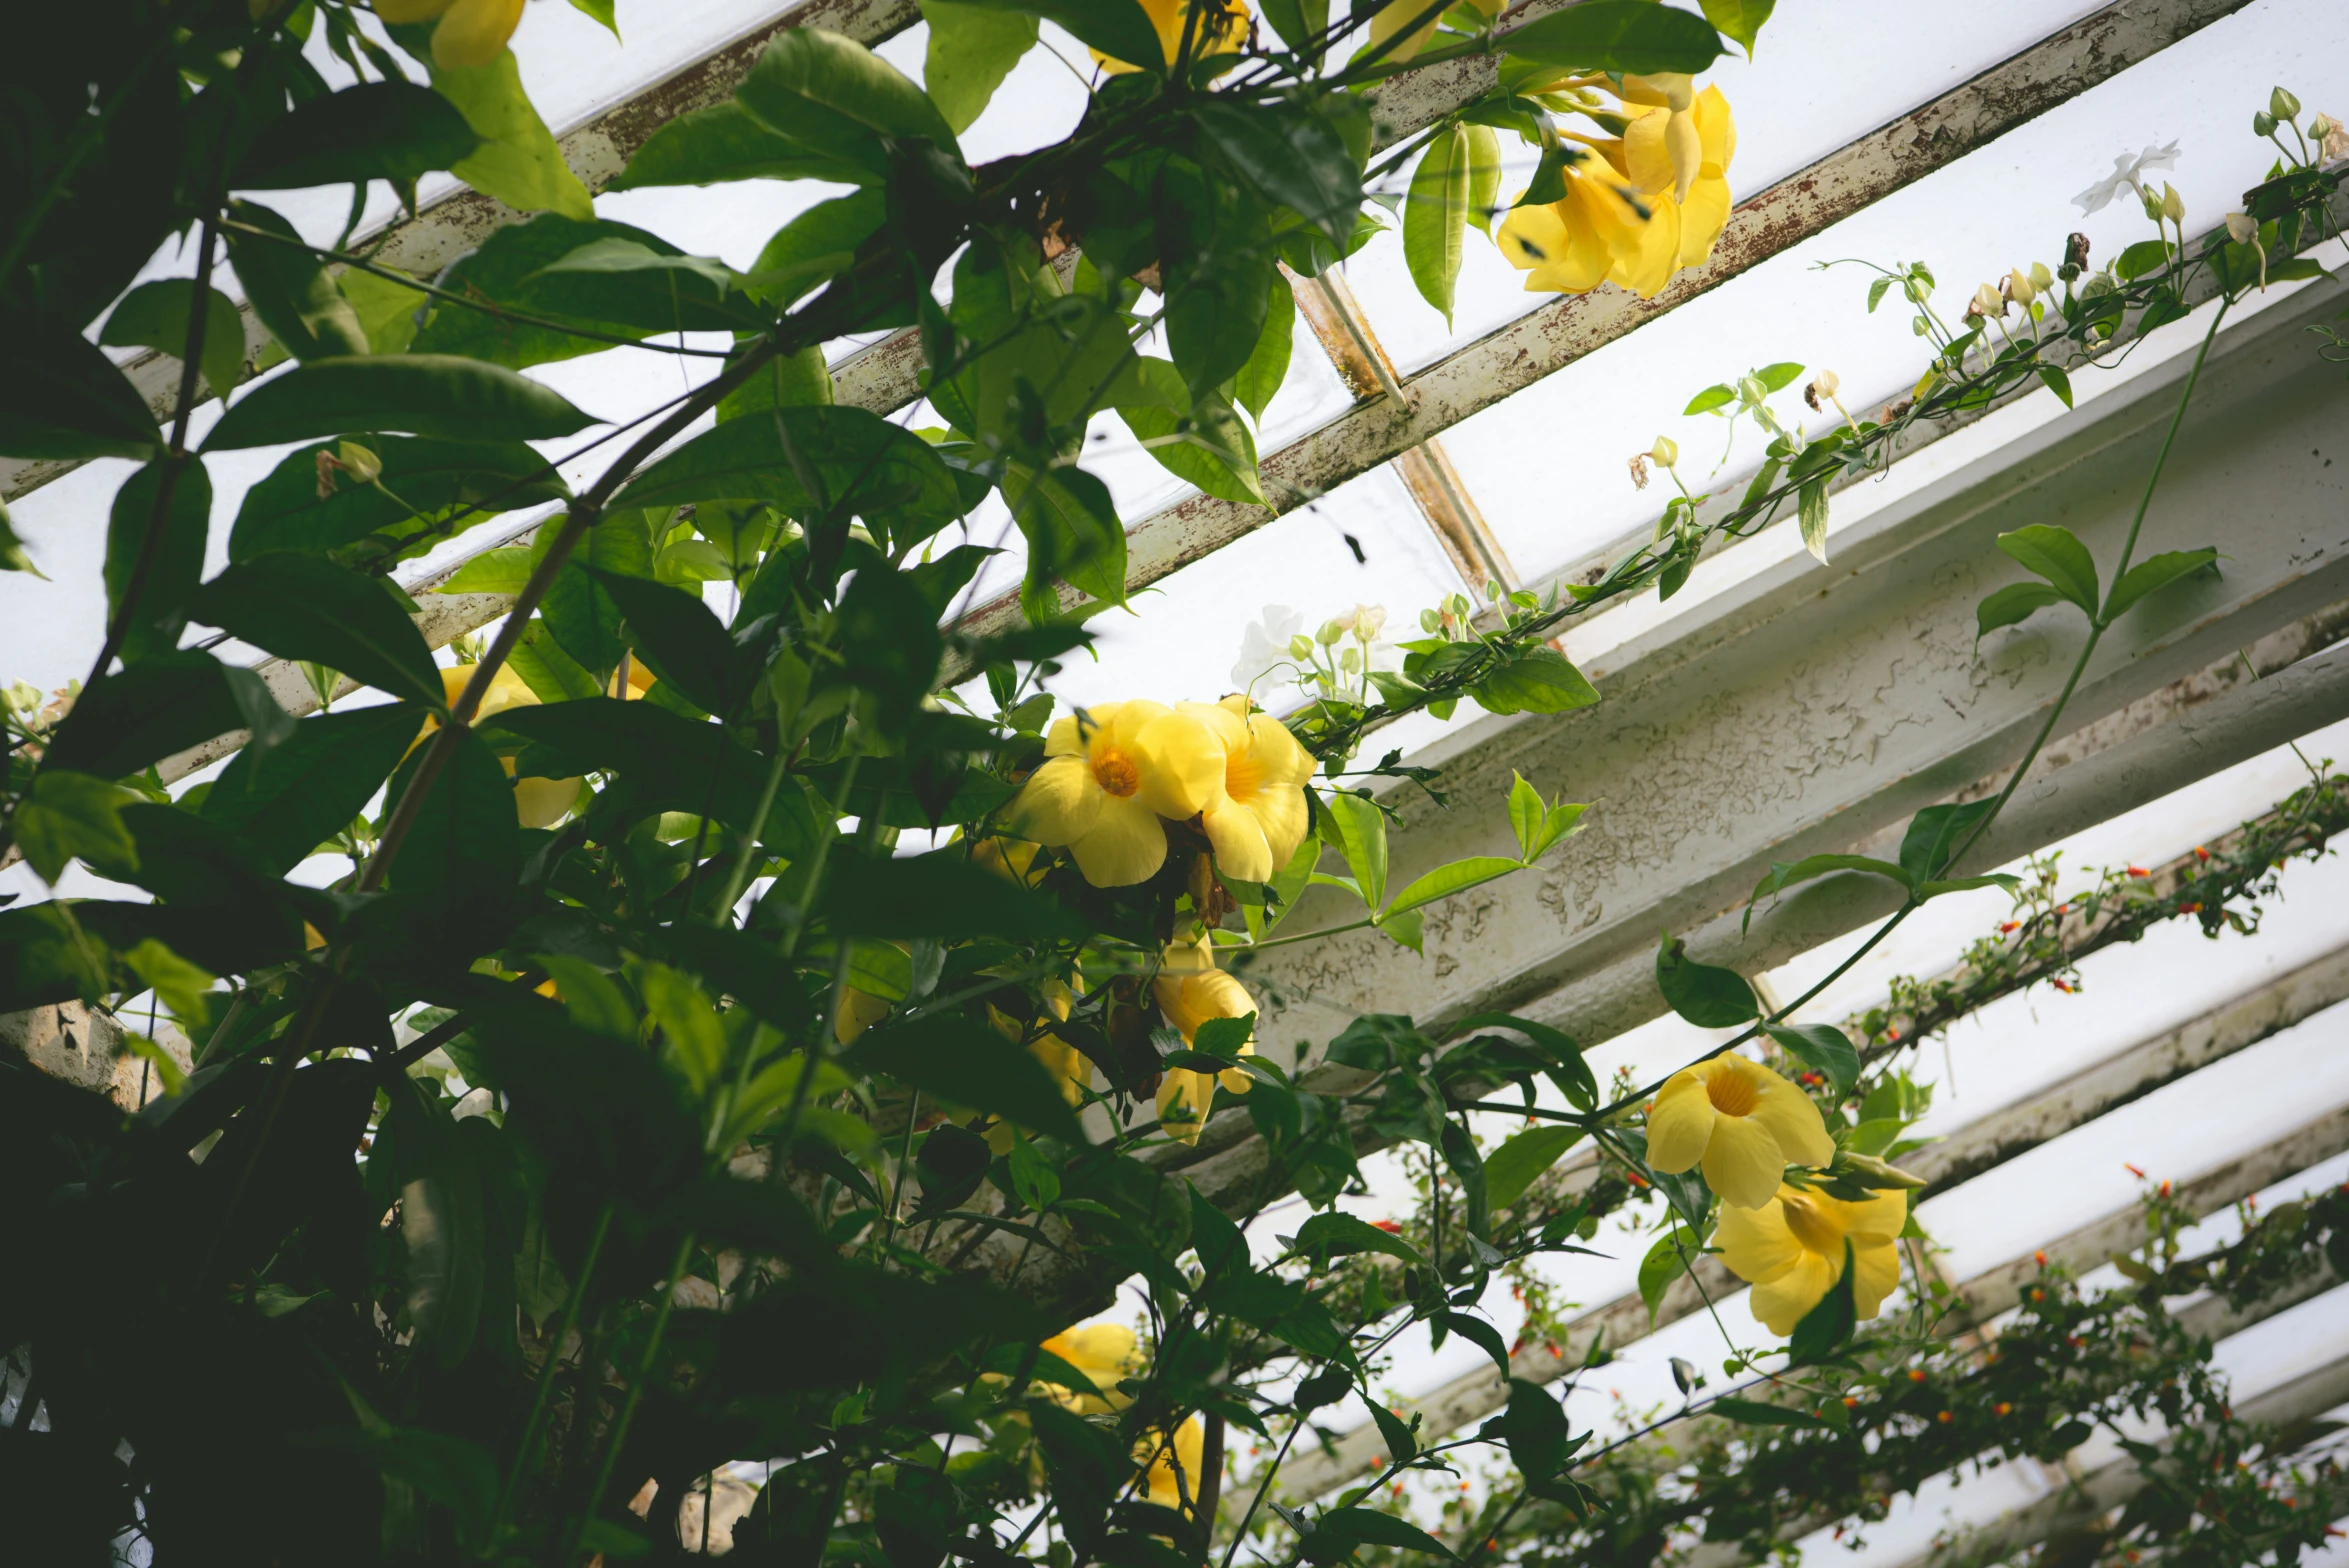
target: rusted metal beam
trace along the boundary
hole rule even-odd
[[[1682,274],[1653,300],[1642,300],[1609,284],[1590,294],[1562,298],[1441,359],[1402,384],[1403,397],[1383,396],[1362,404],[1262,460],[1274,512],[1194,494],[1143,519],[1129,530],[1128,589],[1154,583],[1441,432],[1912,183],[2243,7],[2250,0],[2118,0],[1903,117],[1848,144],[1737,206],[1709,264]],[[964,629],[983,634],[1019,624],[1018,596],[1006,593],[967,616]]]

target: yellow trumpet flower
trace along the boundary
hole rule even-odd
[[[525,828],[548,828],[568,814],[578,801],[583,780],[578,777],[556,780],[533,777],[517,780],[514,791],[518,822]],[[475,722],[512,707],[535,705],[541,700],[510,666],[499,667],[475,715]],[[474,666],[454,665],[441,668],[445,702],[452,706],[473,678]],[[437,719],[427,716],[411,749],[439,728]],[[515,775],[515,759],[501,759],[508,778]]]
[[[1196,942],[1173,944],[1167,948],[1153,990],[1160,1009],[1188,1046],[1200,1026],[1213,1019],[1245,1017],[1260,1010],[1239,980],[1215,967],[1212,949],[1205,937]],[[1213,1073],[1177,1068],[1165,1071],[1156,1099],[1161,1131],[1180,1142],[1195,1144],[1210,1112],[1218,1085],[1231,1094],[1247,1094],[1253,1081],[1244,1069],[1234,1067]],[[1254,1054],[1253,1034],[1238,1054]]]
[[[1164,862],[1167,846],[1161,817],[1185,819],[1199,812],[1222,787],[1225,760],[1221,744],[1198,718],[1154,702],[1138,700],[1099,705],[1056,722],[1046,738],[1047,760],[1031,776],[1007,813],[1009,830],[1043,845],[1067,846],[1086,880],[1096,887],[1124,886],[1148,880]]]
[[[1191,53],[1194,62],[1213,55],[1236,53],[1246,33],[1250,12],[1244,0],[1202,0]],[[1171,68],[1179,55],[1190,6],[1189,0],[1134,0],[1147,15],[1161,43],[1164,65]],[[1092,49],[1093,60],[1110,74],[1125,74],[1140,68],[1132,64],[1118,61]]]
[[[1136,1463],[1148,1460],[1147,1502],[1189,1514],[1199,1501],[1204,1473],[1204,1424],[1195,1414],[1175,1430],[1170,1443],[1162,1431],[1149,1432],[1135,1447]]]
[[[1103,1323],[1071,1328],[1042,1342],[1042,1347],[1085,1374],[1092,1381],[1089,1389],[1071,1389],[1058,1384],[1040,1383],[1039,1388],[1056,1403],[1078,1414],[1098,1414],[1121,1410],[1131,1404],[1131,1397],[1118,1390],[1118,1381],[1139,1371],[1143,1363],[1134,1331],[1122,1325]]]
[[[386,24],[397,25],[438,20],[432,36],[433,63],[445,70],[490,64],[505,50],[523,15],[523,0],[376,0],[375,13]]]
[[[1654,1170],[1671,1175],[1701,1165],[1707,1185],[1731,1208],[1758,1209],[1774,1201],[1787,1164],[1825,1167],[1836,1150],[1815,1104],[1794,1084],[1742,1056],[1727,1052],[1673,1075],[1656,1096],[1648,1118],[1648,1162]]]
[[[1197,718],[1223,745],[1221,786],[1202,808],[1202,822],[1221,872],[1237,881],[1264,882],[1289,862],[1310,825],[1304,787],[1317,765],[1283,723],[1265,713],[1250,713],[1247,698],[1233,694],[1217,704],[1183,703],[1175,711]]]
[[[1851,1246],[1855,1310],[1859,1319],[1873,1318],[1899,1281],[1900,1268],[1896,1240],[1907,1219],[1906,1193],[1887,1190],[1856,1204],[1781,1184],[1769,1202],[1757,1208],[1723,1207],[1717,1237],[1726,1267],[1753,1286],[1750,1305],[1756,1319],[1777,1335],[1791,1335],[1798,1322],[1841,1281],[1847,1239]]]

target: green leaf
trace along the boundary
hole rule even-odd
[[[922,81],[950,128],[958,135],[979,118],[999,86],[1039,37],[1037,18],[1022,13],[947,0],[922,0],[921,11],[930,28]]]
[[[229,205],[230,226],[224,231],[235,270],[255,313],[293,358],[305,362],[370,353],[364,328],[320,258],[306,247],[291,223],[269,208],[240,200]]]
[[[555,316],[617,325],[627,334],[757,330],[767,325],[767,315],[739,290],[737,277],[720,260],[666,252],[630,239],[613,237],[591,241],[540,268],[526,280],[531,299]]]
[[[1701,0],[1705,17],[1716,29],[1742,45],[1751,59],[1759,31],[1772,14],[1776,0]]]
[[[1079,468],[1055,467],[1034,475],[1015,468],[1006,478],[1003,493],[1029,549],[1021,599],[1029,620],[1041,624],[1058,617],[1058,600],[1050,585],[1057,578],[1100,601],[1122,604],[1125,596],[1126,536],[1107,487],[1097,477]]]
[[[1264,330],[1257,334],[1257,345],[1231,386],[1231,397],[1247,410],[1247,418],[1259,421],[1290,372],[1290,351],[1297,335],[1297,294],[1280,272],[1273,272],[1273,284],[1264,315]]]
[[[1969,803],[1937,805],[1920,810],[1912,820],[1899,851],[1899,861],[1913,886],[1921,886],[1948,868],[1958,848],[1997,807],[1996,799],[1986,799]]]
[[[716,500],[763,501],[797,517],[829,509],[836,523],[856,514],[888,531],[894,543],[926,537],[965,509],[953,474],[926,441],[859,407],[799,406],[729,421],[684,443],[639,474],[615,499],[614,506],[665,507]],[[826,494],[810,497],[800,476],[804,470],[818,478]]]
[[[625,788],[619,803],[606,790],[602,810],[624,807],[629,821],[670,809],[704,815],[739,832],[751,831],[768,772],[766,761],[729,737],[721,726],[689,719],[647,701],[626,701],[599,696],[505,710],[481,724],[481,733],[538,743],[519,765],[525,775],[559,777],[596,770],[618,773]],[[816,834],[800,791],[787,787],[777,798],[765,821],[764,839],[779,852],[796,859],[812,849]]]
[[[1790,362],[1776,362],[1761,368],[1754,373],[1757,380],[1771,393],[1783,390],[1801,376],[1806,367],[1800,363]]]
[[[1759,1016],[1760,1008],[1750,984],[1734,970],[1696,963],[1686,957],[1684,942],[1667,934],[1659,951],[1656,965],[1657,983],[1668,1004],[1686,1021],[1704,1028],[1726,1028],[1745,1023]]]
[[[1496,1327],[1486,1320],[1466,1313],[1448,1310],[1438,1314],[1435,1321],[1481,1348],[1492,1358],[1502,1378],[1507,1379],[1511,1374],[1507,1347]]]
[[[1480,1430],[1480,1435],[1500,1436],[1508,1445],[1512,1461],[1529,1482],[1538,1484],[1556,1476],[1578,1444],[1571,1434],[1570,1424],[1561,1400],[1527,1379],[1511,1378],[1504,1412]]]
[[[1839,1097],[1847,1093],[1858,1080],[1861,1065],[1857,1050],[1841,1030],[1831,1025],[1815,1024],[1802,1026],[1768,1025],[1765,1032],[1789,1055],[1827,1076]]]
[[[878,185],[882,175],[872,166],[811,147],[769,129],[740,104],[730,100],[689,111],[661,124],[607,188],[615,191],[664,186],[703,186],[754,179],[826,179],[846,183]]]
[[[1437,868],[1416,879],[1399,892],[1383,913],[1388,917],[1421,907],[1457,892],[1494,880],[1524,868],[1520,862],[1505,857],[1467,857]]]
[[[1467,136],[1468,204],[1467,221],[1489,236],[1493,217],[1497,208],[1501,170],[1499,141],[1493,130],[1485,125],[1471,124],[1466,126]]]
[[[1341,246],[1351,234],[1362,202],[1361,167],[1337,129],[1306,99],[1260,101],[1247,107],[1210,94],[1198,101],[1192,117],[1204,137],[1269,204],[1286,207]]]
[[[1534,646],[1470,687],[1470,696],[1488,712],[1498,715],[1566,712],[1600,701],[1596,688],[1561,654],[1546,646]]]
[[[550,389],[502,368],[455,356],[414,354],[398,356],[330,358],[301,365],[250,390],[221,418],[204,445],[207,451],[270,445],[356,431],[401,431],[453,440],[549,439],[573,434],[597,422]]]
[[[1360,1507],[1345,1507],[1328,1511],[1318,1518],[1305,1546],[1309,1560],[1321,1560],[1313,1545],[1316,1538],[1345,1545],[1370,1545],[1417,1552],[1452,1558],[1454,1553],[1440,1541],[1401,1518]]]
[[[782,310],[852,264],[858,249],[886,219],[886,200],[882,191],[862,191],[817,203],[796,215],[770,237],[743,283],[746,292],[776,309]]]
[[[1977,639],[1994,629],[2020,623],[2038,610],[2057,603],[2066,602],[2066,596],[2049,584],[2038,582],[2025,582],[2007,585],[1985,597],[1977,607]]]
[[[2042,364],[2037,367],[2039,378],[2059,399],[2067,409],[2074,407],[2074,399],[2068,375],[2062,368],[2049,364]]]
[[[1714,410],[1735,401],[1737,394],[1733,388],[1725,384],[1717,384],[1703,390],[1694,397],[1683,411],[1684,416],[1693,416]]]
[[[1715,1415],[1742,1425],[1794,1427],[1798,1428],[1825,1427],[1829,1424],[1823,1418],[1807,1412],[1778,1405],[1725,1396],[1704,1406],[1706,1414]]]
[[[574,8],[593,19],[610,31],[617,42],[621,37],[617,24],[615,0],[569,0]]]
[[[606,695],[594,676],[559,647],[543,620],[533,618],[507,662],[543,702],[556,703]],[[528,551],[523,550],[521,567],[526,576]]]
[[[1397,1465],[1406,1464],[1418,1454],[1413,1428],[1383,1404],[1373,1399],[1366,1401],[1390,1455]]]
[[[126,591],[143,555],[147,563],[136,607],[127,624],[121,651],[126,662],[176,647],[187,601],[197,588],[204,562],[212,502],[210,478],[200,458],[158,459],[133,474],[116,494],[110,513],[104,570],[109,625],[119,617]],[[173,479],[168,510],[160,519],[155,513],[165,479]],[[155,548],[147,548],[151,532]]]
[[[1846,1238],[1840,1277],[1822,1300],[1799,1320],[1789,1343],[1790,1366],[1814,1364],[1834,1355],[1849,1339],[1857,1325],[1852,1243]]]
[[[91,773],[113,780],[131,776],[174,754],[241,727],[267,732],[272,742],[290,731],[293,721],[279,707],[260,678],[249,670],[226,666],[209,653],[160,652],[137,664],[108,674],[84,690],[67,719],[49,739],[45,765]]]
[[[74,330],[56,322],[18,318],[6,322],[12,361],[9,374],[0,378],[0,456],[73,461],[110,455],[145,460],[159,444],[159,431],[143,397],[105,353]]]
[[[1550,65],[1593,71],[1694,74],[1706,70],[1723,51],[1718,32],[1701,17],[1647,0],[1585,0],[1580,4],[1499,36],[1499,44],[1510,55]]]
[[[608,511],[589,531],[557,574],[543,604],[542,619],[555,644],[597,682],[596,691],[604,692],[626,648],[622,632],[625,617],[618,604],[590,570],[650,579],[654,561],[647,518],[641,510]],[[531,549],[530,563],[534,570],[554,543],[556,529],[543,526]]]
[[[14,836],[27,862],[44,882],[54,887],[67,865],[79,857],[102,875],[121,880],[138,868],[136,845],[120,817],[121,808],[138,797],[105,779],[46,765],[36,773],[14,816]]]
[[[1584,1135],[1582,1128],[1557,1123],[1525,1129],[1509,1138],[1485,1160],[1487,1202],[1494,1211],[1509,1208]]]
[[[420,535],[444,512],[437,526],[453,536],[473,520],[562,497],[567,489],[545,460],[523,442],[454,441],[392,436],[365,443],[382,467],[377,482],[364,485],[345,469],[320,464],[321,456],[340,459],[339,441],[305,446],[289,454],[261,482],[246,492],[228,541],[229,559],[235,562],[272,549],[326,554],[418,517],[413,530]]]
[[[1427,1261],[1418,1250],[1400,1236],[1344,1212],[1335,1209],[1309,1218],[1295,1235],[1295,1251],[1321,1259],[1370,1252],[1381,1253],[1420,1267]]]
[[[2216,572],[2217,551],[2210,546],[2192,550],[2164,552],[2154,555],[2133,566],[2115,583],[2104,612],[2107,623],[2115,621],[2141,600],[2181,580],[2205,571]]]
[[[1795,863],[1773,862],[1771,872],[1757,883],[1751,902],[1756,904],[1765,897],[1774,897],[1789,886],[1834,872],[1849,871],[1887,876],[1905,887],[1914,886],[1908,874],[1899,866],[1865,856],[1842,854],[1811,855]],[[1743,929],[1750,928],[1751,903],[1749,907]]]
[[[1013,941],[1062,939],[1083,935],[1083,921],[1052,897],[1029,891],[949,850],[916,856],[880,857],[846,863],[835,855],[836,874],[827,875],[820,906],[836,932],[847,935],[904,940],[927,938],[956,941],[987,937]]]
[[[444,920],[462,925],[493,920],[515,899],[521,864],[521,839],[512,787],[499,759],[478,734],[466,734],[424,800],[401,854],[392,867],[389,884],[395,892],[418,894],[444,911]],[[417,747],[393,776],[386,793],[387,800],[399,800],[431,744]]]
[[[1194,406],[1182,377],[1170,361],[1144,356],[1136,364],[1145,382],[1160,394],[1160,402],[1117,409],[1121,418],[1138,440],[1158,443],[1147,448],[1155,461],[1211,496],[1246,504],[1268,505],[1258,475],[1255,439],[1220,392],[1211,392]],[[1182,440],[1166,440],[1181,431]]]
[[[372,354],[406,353],[420,328],[420,318],[429,309],[430,299],[421,290],[384,274],[397,269],[365,270],[348,267],[337,282],[359,320]]]
[[[2157,239],[2140,241],[2127,246],[2116,260],[2114,268],[2116,276],[2126,283],[2168,264],[2173,246],[2166,240]]]
[[[662,682],[672,684],[702,710],[724,717],[732,715],[744,699],[747,670],[738,671],[734,644],[700,595],[628,573],[617,573],[588,564],[581,568],[609,595],[625,619],[629,642]]]
[[[1335,792],[1325,801],[1342,851],[1367,903],[1374,910],[1383,904],[1388,867],[1385,816],[1376,804],[1362,796],[1344,791]]]
[[[1666,1233],[1657,1240],[1643,1258],[1637,1273],[1637,1287],[1639,1295],[1648,1312],[1652,1331],[1665,1292],[1673,1281],[1687,1271],[1689,1260],[1697,1250],[1692,1238],[1678,1220],[1674,1219]]]
[[[0,504],[0,570],[31,572],[36,577],[42,576],[23,547],[22,541],[15,533],[10,523],[5,506]]]
[[[1054,1136],[1080,1149],[1090,1143],[1058,1085],[1036,1057],[988,1027],[960,1014],[934,1014],[914,1020],[878,1026],[862,1036],[849,1054],[848,1063],[857,1070],[883,1074],[956,1106],[996,1115],[1034,1131]]]
[[[1997,547],[2053,585],[2062,596],[2094,617],[2097,613],[2099,593],[2097,570],[2088,550],[2068,529],[2038,523],[1997,536]]]
[[[592,197],[563,159],[559,146],[527,96],[510,48],[486,65],[448,69],[430,65],[433,87],[456,106],[484,145],[450,171],[476,190],[522,212],[552,211],[583,221],[593,218]]]
[[[411,200],[415,182],[430,171],[454,169],[482,144],[462,113],[444,96],[406,81],[366,82],[309,98],[288,114],[273,118],[243,152],[228,183],[239,190],[282,190],[383,179],[391,182],[405,200]]]
[[[803,146],[823,149],[865,170],[876,180],[886,176],[889,165],[888,139],[926,139],[951,157],[958,151],[954,133],[939,109],[915,83],[869,49],[841,34],[813,28],[793,28],[776,35],[735,91],[737,101],[764,127]]]
[[[359,814],[419,737],[425,715],[412,705],[388,704],[317,715],[292,725],[291,735],[271,749],[242,749],[206,794],[199,811],[205,819],[235,832],[253,847],[272,871],[283,875]]]
[[[190,616],[285,659],[316,662],[398,697],[415,698],[438,710],[443,704],[443,683],[422,634],[376,582],[317,557],[293,552],[268,552],[232,566],[200,588],[189,603]]]
[[[1465,228],[1469,212],[1469,128],[1456,124],[1438,131],[1429,143],[1411,179],[1403,213],[1403,245],[1407,268],[1422,297],[1451,323],[1455,282],[1462,261]]]
[[[1507,805],[1513,831],[1519,842],[1523,864],[1530,865],[1557,843],[1577,830],[1580,817],[1588,809],[1586,804],[1563,803],[1555,806],[1547,805],[1531,783],[1513,771],[1513,783]]]
[[[1032,14],[1054,22],[1084,43],[1112,59],[1135,66],[1139,70],[1164,73],[1165,54],[1147,13],[1138,5],[1103,4],[1100,0],[967,0],[976,8]]]
[[[1944,894],[1996,886],[2012,893],[2018,891],[2022,885],[2020,877],[2005,873],[1992,873],[1972,877],[1927,881],[1918,889],[1920,900],[1929,900]]]
[[[1802,484],[1799,493],[1799,530],[1805,547],[1822,565],[1827,562],[1826,537],[1829,515],[1827,480],[1823,477],[1815,477]]]
[[[107,346],[152,348],[176,358],[184,353],[189,327],[189,307],[194,288],[192,279],[174,278],[145,283],[132,290],[109,315],[98,341]],[[236,304],[218,290],[207,288],[205,333],[199,369],[215,395],[224,398],[242,379],[245,362],[244,328]]]
[[[1282,41],[1294,49],[1303,48],[1328,26],[1328,0],[1263,0],[1262,12]]]

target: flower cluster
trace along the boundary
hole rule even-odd
[[[1580,112],[1611,135],[1564,134],[1589,149],[1563,170],[1564,195],[1552,203],[1512,207],[1496,238],[1505,257],[1528,275],[1527,291],[1584,293],[1609,280],[1647,299],[1659,293],[1678,270],[1707,262],[1729,216],[1731,197],[1726,175],[1734,154],[1736,131],[1729,104],[1716,86],[1699,91],[1685,74],[1572,77],[1542,86],[1545,99]]]

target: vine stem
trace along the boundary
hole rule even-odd
[[[616,1206],[607,1203],[600,1213],[577,1279],[573,1283],[535,1390],[532,1407],[511,1469],[502,1483],[484,1539],[494,1548],[523,1475],[530,1469],[541,1436],[552,1389],[564,1347],[575,1330],[588,1285],[609,1232]]]
[[[698,1237],[690,1230],[681,1239],[641,1358],[612,1431],[606,1442],[597,1475],[560,1562],[566,1566],[577,1559],[585,1530],[594,1518],[609,1484],[656,1360],[674,1304],[676,1288],[685,1273]]]

